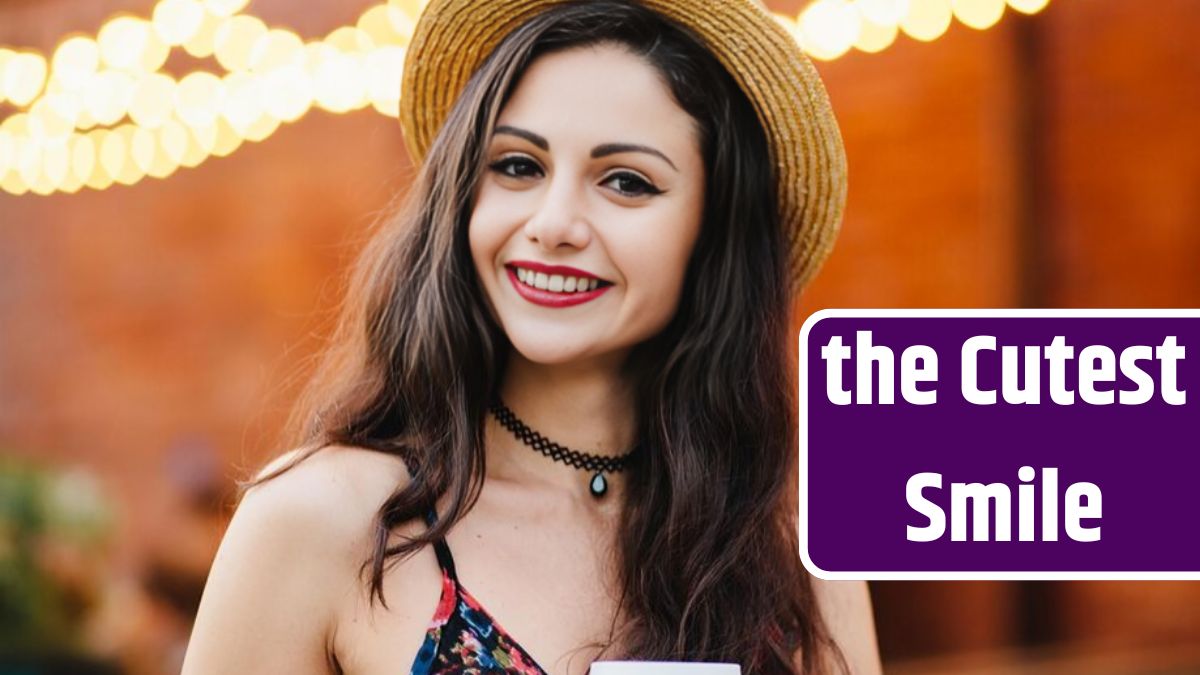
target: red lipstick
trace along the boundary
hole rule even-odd
[[[516,292],[527,301],[540,306],[555,308],[571,307],[591,301],[602,295],[613,285],[593,274],[577,268],[559,265],[548,265],[534,261],[519,260],[511,261],[505,265],[506,272]],[[600,280],[597,288],[588,291],[572,292],[558,292],[536,288],[521,281],[517,274],[517,267],[536,273],[574,277],[588,280],[595,279]]]

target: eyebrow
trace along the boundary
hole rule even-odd
[[[591,153],[591,158],[599,158],[619,153],[634,152],[652,155],[661,159],[678,172],[676,165],[662,152],[654,148],[644,145],[625,143],[607,143],[596,146]],[[544,151],[549,151],[550,145],[547,139],[533,132],[513,126],[502,125],[495,128],[494,133],[512,135],[524,139]]]

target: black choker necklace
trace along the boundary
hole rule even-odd
[[[603,473],[615,473],[624,470],[628,465],[628,461],[637,452],[638,446],[623,455],[614,457],[597,455],[572,450],[547,439],[526,425],[508,408],[502,402],[496,401],[490,408],[491,412],[501,424],[525,444],[556,461],[562,462],[575,468],[594,473],[589,485],[590,492],[597,500],[607,493],[607,481]]]

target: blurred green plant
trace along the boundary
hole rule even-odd
[[[53,470],[0,455],[0,657],[19,657],[78,652],[86,615],[98,592],[95,574],[102,566],[113,520],[112,508],[92,475],[80,470]]]

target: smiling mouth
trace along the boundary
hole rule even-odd
[[[569,294],[593,291],[599,288],[612,285],[611,283],[591,276],[560,274],[553,274],[516,265],[508,265],[509,269],[513,271],[518,281],[529,288],[556,293]]]

